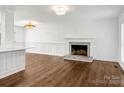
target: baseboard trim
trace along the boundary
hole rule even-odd
[[[124,71],[124,63],[123,62],[119,62],[120,65],[123,71]]]
[[[45,53],[33,52],[26,52],[26,53],[39,54],[43,55],[54,56],[63,57],[65,55],[60,54],[62,55],[58,54],[51,54]]]
[[[115,62],[118,63],[120,61],[116,60],[110,60],[100,59],[94,58],[94,60],[103,61],[111,62]]]
[[[64,55],[60,55],[48,54],[38,53],[34,52],[36,53],[32,52],[25,52],[28,53],[35,54],[39,54],[49,56],[62,57],[64,58]],[[115,61],[114,59],[114,61],[110,60],[106,60],[96,59],[93,58],[93,60],[99,61],[102,62],[103,61],[108,62],[112,62],[119,63],[119,61]]]

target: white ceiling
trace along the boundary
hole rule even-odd
[[[67,21],[69,22],[73,20],[74,21],[78,20],[78,21],[82,19],[82,20],[89,19],[94,19],[109,18],[113,18],[118,17],[121,11],[123,10],[124,6],[122,5],[78,5],[68,6],[69,8],[69,12],[68,10],[67,15],[63,16],[57,16],[52,9],[52,6],[48,6],[44,5],[36,6],[37,5],[33,6],[32,5],[30,6],[16,6],[15,9],[16,9],[15,16],[15,21],[18,22],[16,21],[27,20],[32,20],[40,22],[67,22]]]
[[[68,6],[69,8],[69,10],[65,16],[57,16],[53,10],[52,11],[52,6],[48,5],[33,5],[35,6],[31,5],[27,5],[25,6],[14,6],[15,8],[15,23],[18,24],[19,24],[20,21],[27,20],[32,20],[43,23],[45,22],[49,22],[50,24],[50,22],[54,23],[61,22],[71,22],[83,20],[99,19],[104,18],[114,18],[118,17],[120,13],[124,8],[124,6],[122,5],[78,5]]]

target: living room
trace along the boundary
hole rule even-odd
[[[96,86],[124,86],[123,79],[124,81],[124,76],[123,71],[124,67],[123,48],[123,25],[124,17],[123,19],[124,11],[124,5],[64,5],[60,6],[54,5],[21,5],[23,6],[15,5],[16,6],[10,5],[8,6],[0,6],[1,12],[1,41],[0,58],[1,62],[0,81],[0,86],[19,86],[23,87],[27,86],[42,87],[46,86],[48,87],[59,86],[63,87],[78,86],[85,86],[89,87]]]

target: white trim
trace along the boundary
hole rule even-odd
[[[64,56],[65,54],[65,43],[54,43],[50,42],[52,43],[44,42],[31,42],[33,43],[29,43],[25,44],[28,45],[25,47],[33,47],[27,50],[26,51],[26,52],[35,53],[44,54],[53,55],[57,55]]]
[[[94,51],[95,49],[94,48],[95,44],[94,46],[95,42],[95,38],[65,38],[66,42],[66,55],[70,54],[69,53],[69,42],[79,42],[86,43],[90,43],[90,57],[94,57]]]
[[[123,34],[124,28],[124,23],[122,23],[121,26],[121,33],[120,31],[121,37],[121,48],[120,46],[121,50],[120,49],[121,53],[121,57],[120,59],[121,61],[119,63],[122,69],[124,70],[124,61],[123,63],[124,59],[123,56],[124,58],[124,52],[123,54],[124,50],[124,32]]]
[[[52,54],[48,53],[44,53],[33,51],[28,51],[25,53],[31,53],[44,55],[54,56],[63,57],[65,55],[58,53],[59,54],[55,53],[50,53]]]
[[[124,62],[119,62],[120,65],[123,70],[124,70]]]

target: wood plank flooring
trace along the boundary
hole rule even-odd
[[[115,87],[124,86],[124,73],[120,67],[120,66],[118,63],[114,62],[96,61],[95,59],[92,63],[85,62],[71,61],[64,60],[63,57],[49,56],[47,55],[33,54],[29,53],[31,54],[26,54],[26,69],[24,73],[23,77],[20,81],[15,83],[9,86],[22,87],[62,87],[98,87],[96,86],[103,87],[111,87],[111,86]]]
[[[23,78],[24,73],[24,69],[23,71],[18,72],[7,77],[0,79],[0,87],[5,87],[10,86],[15,83],[19,81]]]

